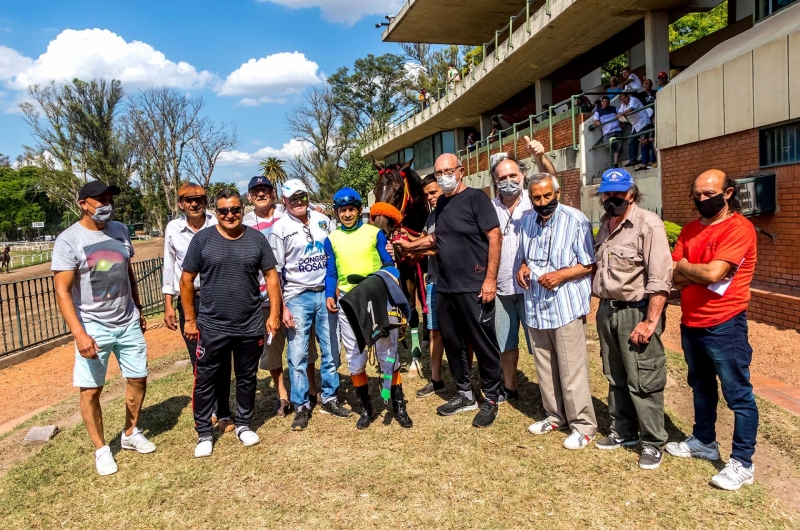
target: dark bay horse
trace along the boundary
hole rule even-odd
[[[9,268],[11,259],[10,256],[10,247],[6,246],[3,251],[0,255],[0,272],[2,272],[2,269],[5,268],[7,273],[9,273]]]
[[[389,240],[402,228],[412,235],[419,235],[422,231],[428,216],[428,206],[424,196],[421,178],[411,167],[413,159],[401,164],[384,165],[373,158],[373,164],[379,174],[374,190],[376,203],[371,207],[371,223],[383,230]],[[417,315],[416,308],[416,295],[420,285],[419,269],[416,262],[401,260],[398,264],[403,289],[412,307],[412,327],[417,327],[413,315]]]

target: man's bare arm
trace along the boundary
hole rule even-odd
[[[690,263],[684,258],[676,263],[675,270],[684,276],[693,283],[710,284],[721,281],[727,277],[731,271],[732,267],[730,263],[722,260],[713,260],[706,264],[694,264]]]

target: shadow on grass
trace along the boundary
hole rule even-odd
[[[186,395],[177,395],[155,404],[142,409],[140,413],[138,427],[149,437],[154,437],[166,432],[171,431],[177,424],[180,417],[184,410],[191,402],[191,397]],[[109,442],[109,446],[113,454],[117,454],[121,449],[119,432],[113,433],[114,439]],[[106,439],[110,438],[112,433],[106,432]]]

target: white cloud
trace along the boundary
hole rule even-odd
[[[253,140],[252,142],[251,140],[251,145],[257,146],[262,144],[263,143],[259,140]]]
[[[28,64],[17,64],[17,72],[7,84],[12,88],[23,90],[33,84],[43,84],[54,80],[58,82],[69,81],[74,78],[89,79],[119,79],[127,88],[146,88],[154,86],[166,86],[187,90],[201,88],[218,83],[218,78],[207,70],[199,71],[192,65],[184,61],[175,62],[170,60],[161,52],[141,41],[127,41],[111,31],[98,29],[74,30],[66,29],[49,43],[46,51],[35,60],[26,59]],[[0,48],[0,62],[4,53]]]
[[[258,0],[263,2],[267,1],[287,7],[296,9],[317,7],[321,9],[323,19],[332,22],[344,23],[351,25],[368,15],[380,15],[383,22],[383,16],[396,14],[405,2],[405,0]]]
[[[24,56],[12,48],[0,45],[0,81],[11,79],[18,73],[32,66],[33,60]]]
[[[317,63],[308,59],[300,52],[282,52],[258,59],[251,59],[229,74],[220,87],[219,95],[226,96],[241,96],[240,104],[248,106],[256,106],[266,103],[280,103],[287,96],[301,93],[306,87],[324,82],[324,78],[318,74],[319,67]]]
[[[296,139],[292,139],[286,143],[279,149],[267,146],[252,153],[237,150],[229,151],[224,151],[221,153],[217,163],[219,165],[255,165],[262,159],[266,157],[275,156],[286,161],[293,159],[298,154],[302,153],[305,148],[305,143]]]

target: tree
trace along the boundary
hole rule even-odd
[[[25,102],[20,105],[24,120],[28,125],[37,142],[34,152],[43,154],[48,153],[46,161],[50,167],[58,165],[60,169],[71,171],[76,157],[80,157],[84,150],[74,128],[69,121],[69,103],[66,99],[62,88],[53,81],[47,86],[34,85],[29,87],[28,92],[34,102]]]
[[[238,187],[235,183],[227,182],[213,182],[208,184],[205,188],[209,199],[209,203],[212,208],[216,206],[215,199],[217,194],[226,189],[230,189],[232,190],[239,191]]]
[[[607,62],[606,64],[601,67],[601,83],[606,84],[610,83],[610,77],[619,76],[623,67],[628,66],[628,58],[627,53],[623,53]]]
[[[52,203],[44,192],[42,184],[42,173],[46,170],[28,165],[17,170],[4,165],[0,170],[0,239],[4,240],[17,239],[21,236],[27,237],[36,234],[31,226],[31,222],[42,221],[47,222],[46,227],[51,228],[58,224],[62,216],[60,209],[57,204]]]
[[[194,181],[204,187],[209,185],[217,162],[222,152],[236,148],[239,140],[235,126],[229,133],[224,123],[218,124],[208,119],[201,119],[199,123],[197,135],[189,144],[189,156],[187,160],[186,168],[188,173]]]
[[[275,186],[279,186],[285,182],[288,177],[286,172],[283,167],[284,161],[278,157],[273,156],[262,159],[259,163],[259,167],[261,170],[263,175],[275,184]]]
[[[708,12],[698,13],[690,13],[677,20],[669,26],[669,33],[670,51],[676,50],[727,26],[728,8],[728,2],[726,0]]]
[[[10,160],[8,156],[1,153],[0,154],[0,167],[10,167]]]
[[[351,187],[360,193],[365,202],[368,193],[373,190],[378,177],[378,174],[371,161],[364,158],[360,155],[362,149],[366,146],[366,142],[361,142],[348,152],[345,166],[342,171],[338,184],[339,187]]]

